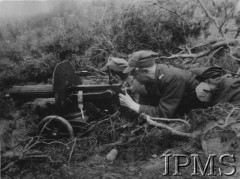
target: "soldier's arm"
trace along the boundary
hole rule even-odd
[[[175,74],[177,75],[173,75],[168,81],[167,79],[166,88],[157,106],[141,105],[140,106],[138,112],[139,114],[144,113],[145,113],[153,117],[161,117],[170,118],[174,117],[176,111],[179,106],[184,95],[185,90],[186,86],[186,82],[183,76],[179,75]]]

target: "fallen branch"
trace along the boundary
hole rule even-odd
[[[31,137],[29,141],[26,146],[25,146],[23,151],[21,155],[20,154],[19,158],[11,162],[5,167],[2,169],[1,168],[1,172],[3,172],[8,169],[8,168],[12,166],[20,160],[24,159],[26,155],[25,155],[27,151],[28,151],[34,146],[40,142],[37,140],[31,145],[32,141],[33,141],[34,137]]]
[[[146,115],[145,114],[145,118],[147,122],[151,125],[165,129],[169,131],[173,134],[176,135],[190,138],[194,138],[196,137],[195,135],[191,133],[187,133],[178,131],[173,128],[172,128],[167,125],[160,123],[158,123],[152,120],[150,116]]]
[[[174,119],[162,118],[152,117],[148,116],[153,120],[160,121],[174,122],[181,122],[185,124],[189,127],[190,127],[190,124],[186,121],[182,119]]]
[[[57,141],[53,141],[49,143],[42,141],[39,140],[39,136],[35,136],[37,137],[31,137],[26,145],[20,155],[13,161],[8,164],[3,168],[2,167],[1,172],[3,172],[7,170],[9,168],[15,164],[19,161],[24,160],[30,158],[47,158],[52,162],[59,162],[57,161],[53,161],[51,157],[46,155],[39,155],[27,154],[28,151],[38,144],[40,144],[40,143],[49,145],[54,144],[61,144],[68,148],[70,148],[67,145],[61,142]],[[34,139],[38,139],[36,140],[34,142]],[[23,142],[27,142],[28,141],[25,141]],[[17,146],[13,147],[16,148],[16,147]],[[20,143],[22,143],[21,141]]]
[[[235,45],[239,43],[240,43],[240,40],[235,39],[233,40],[225,41],[227,40],[216,42],[215,44],[211,45],[210,49],[207,50],[197,54],[182,54],[172,55],[168,57],[166,56],[160,56],[159,58],[169,59],[182,58],[192,58],[196,59],[201,57],[209,55],[211,52],[223,46]],[[238,60],[240,59],[235,59]]]
[[[213,39],[208,41],[204,41],[204,42],[197,45],[191,48],[191,49],[195,49],[204,47],[210,45],[212,45],[218,42],[222,41],[222,38],[215,38],[217,39]]]

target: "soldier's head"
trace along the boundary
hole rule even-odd
[[[118,58],[110,56],[108,59],[108,61],[104,67],[99,70],[104,71],[105,71],[105,72],[109,70],[110,70],[110,72],[114,75],[115,75],[119,76],[121,80],[125,80],[128,76],[128,74],[124,74],[123,72],[124,70],[127,66],[128,62],[125,60],[121,58]]]
[[[134,77],[136,79],[141,83],[147,83],[153,81],[155,78],[155,73],[156,65],[155,60],[157,56],[158,58],[158,53],[153,52],[153,51],[142,50],[133,53],[129,55],[129,59],[127,68],[122,72],[125,73],[131,73]]]
[[[141,95],[146,95],[147,93],[147,91],[145,85],[140,83],[138,80],[134,79],[132,79],[130,87],[130,91],[133,93],[137,93]]]

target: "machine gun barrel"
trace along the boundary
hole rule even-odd
[[[14,86],[8,91],[9,95],[14,98],[21,99],[21,98],[25,100],[31,99],[34,98],[54,98],[54,94],[53,87],[52,85],[27,85],[23,86]]]
[[[68,90],[69,92],[74,91],[81,91],[89,93],[94,92],[100,92],[108,90],[116,91],[114,92],[119,93],[121,92],[121,84],[115,84],[111,85],[107,84],[105,85],[78,85],[69,87]]]
[[[14,98],[24,99],[25,100],[29,100],[35,98],[54,98],[54,94],[53,87],[52,85],[27,85],[25,86],[13,86],[9,91],[9,95]],[[86,96],[85,99],[93,97],[97,97],[98,93],[101,94],[102,94],[102,92],[109,90],[114,91],[116,94],[121,92],[121,84],[115,84],[111,85],[107,84],[105,85],[82,85],[72,86],[68,87],[67,92],[69,94],[74,93],[78,91],[83,91],[83,96]],[[99,96],[100,98],[102,97],[100,96]]]

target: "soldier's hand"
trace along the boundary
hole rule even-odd
[[[120,105],[121,105],[133,110],[133,111],[138,112],[139,110],[140,105],[138,104],[134,101],[133,100],[126,92],[126,95],[120,94],[119,93],[119,97]]]

